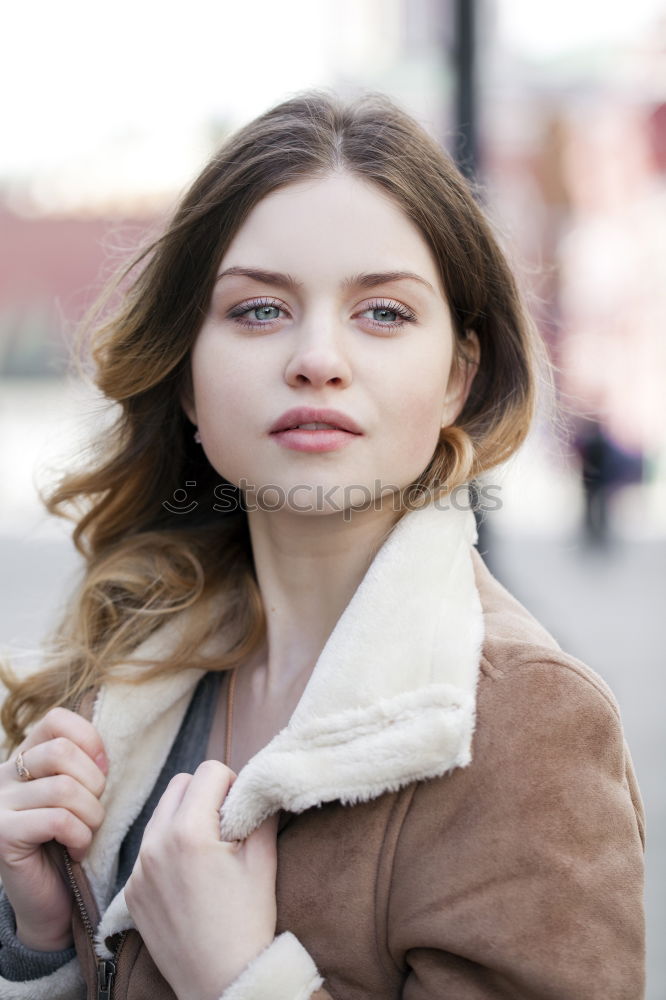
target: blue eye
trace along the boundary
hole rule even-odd
[[[287,313],[279,303],[263,298],[244,303],[236,307],[228,314],[230,319],[234,319],[239,325],[253,329],[259,329],[263,327],[269,327],[280,318],[279,313]],[[375,328],[389,331],[398,329],[408,322],[413,322],[417,319],[415,315],[408,307],[392,300],[376,300],[368,305],[362,312],[356,315],[362,316],[369,311],[374,315],[370,321]],[[250,314],[254,314],[254,319],[250,318]]]
[[[273,321],[279,318],[277,315],[265,315],[272,310],[276,313],[284,312],[278,304],[265,299],[261,299],[240,305],[234,309],[229,314],[229,318],[235,319],[240,325],[252,328],[267,326]],[[250,313],[255,313],[255,321],[244,318]]]
[[[402,327],[405,323],[414,322],[416,318],[415,314],[405,306],[394,301],[382,301],[372,302],[364,311],[380,315],[381,319],[377,319],[373,318],[371,321],[376,328],[382,328],[390,330]],[[387,322],[383,321],[389,317],[394,317]],[[395,317],[400,317],[399,322]]]
[[[264,305],[262,306],[254,307],[252,311],[258,319],[268,320],[277,318],[277,316],[270,316],[266,315],[271,309],[277,313],[281,311],[276,305]]]
[[[389,319],[390,322],[395,323],[395,318],[399,315],[396,310],[391,310],[384,308],[375,308],[371,310],[374,314],[383,314],[380,320],[377,319],[377,316],[373,316],[374,321],[380,321],[383,319]],[[391,322],[390,316],[395,317]]]

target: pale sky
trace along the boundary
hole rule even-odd
[[[577,49],[635,43],[640,40],[660,16],[666,16],[666,0],[556,0],[499,0],[499,13],[502,36],[512,47],[535,58],[546,58]]]
[[[191,0],[186,4],[172,0],[114,0],[113,5],[95,0],[25,0],[7,5],[3,13],[3,50],[0,62],[0,91],[3,95],[0,136],[0,179],[33,176],[32,193],[48,207],[48,199],[73,204],[112,190],[174,190],[187,183],[211,152],[206,124],[218,118],[235,127],[295,90],[314,85],[334,85],[341,76],[371,86],[373,69],[393,59],[398,82],[402,71],[399,30],[403,13],[400,0]],[[498,0],[500,40],[509,47],[540,59],[577,46],[625,41],[639,36],[665,6],[665,0],[562,0],[540,4],[533,0]]]
[[[156,166],[168,181],[187,169],[198,154],[189,144],[196,143],[198,126],[217,115],[244,121],[273,101],[277,93],[320,79],[317,48],[305,40],[321,36],[319,21],[326,5],[306,0],[289,0],[290,18],[284,18],[284,5],[268,2],[242,3],[219,0],[189,0],[188,4],[166,0],[116,0],[111,5],[94,0],[62,0],[58,3],[27,1],[6,7],[3,17],[4,52],[0,64],[0,86],[4,95],[0,155],[0,176],[33,169],[48,170],[89,155],[93,151],[143,147],[154,180]]]

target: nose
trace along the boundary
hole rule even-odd
[[[329,384],[339,387],[345,387],[351,383],[352,375],[349,362],[333,324],[322,321],[320,309],[317,320],[313,320],[311,328],[302,327],[299,331],[295,331],[295,344],[285,370],[285,379],[289,385],[296,386],[306,384],[319,387]]]

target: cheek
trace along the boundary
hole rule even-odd
[[[414,458],[414,463],[425,465],[431,458],[438,441],[441,425],[442,391],[434,389],[419,393],[410,393],[396,412],[394,424],[396,436],[402,447],[403,453]]]
[[[412,390],[406,395],[400,410],[401,415],[406,424],[431,431],[440,426],[444,394],[444,388],[439,383],[435,385],[421,386],[420,390]]]
[[[406,377],[397,384],[393,384],[393,391],[388,391],[384,398],[385,425],[387,432],[382,438],[382,454],[379,461],[383,475],[403,486],[419,477],[430,462],[437,446],[440,434],[445,383],[441,378],[433,378],[433,371],[412,370],[410,379]]]
[[[222,477],[234,481],[244,475],[248,451],[248,439],[256,426],[258,418],[256,401],[258,388],[248,384],[248,379],[256,378],[256,372],[249,373],[246,366],[241,370],[231,352],[225,349],[223,358],[221,348],[209,340],[197,343],[192,355],[192,376],[197,419],[207,458],[211,464]]]
[[[237,413],[239,421],[244,409],[250,410],[252,405],[252,372],[248,372],[247,358],[243,366],[228,346],[224,349],[220,339],[204,328],[192,352],[192,375],[197,414],[200,426],[210,426],[213,421],[218,432],[225,427],[221,419],[233,421]]]
[[[391,422],[399,436],[410,438],[414,441],[431,442],[434,449],[441,426],[450,365],[447,353],[440,350],[428,352],[415,363],[413,358],[406,358],[404,364],[397,366],[396,374],[387,384],[386,406],[391,415]]]

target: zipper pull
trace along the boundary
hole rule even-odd
[[[97,973],[97,1000],[111,1000],[111,992],[112,984],[116,969],[115,963],[110,960],[103,960],[98,960]]]

